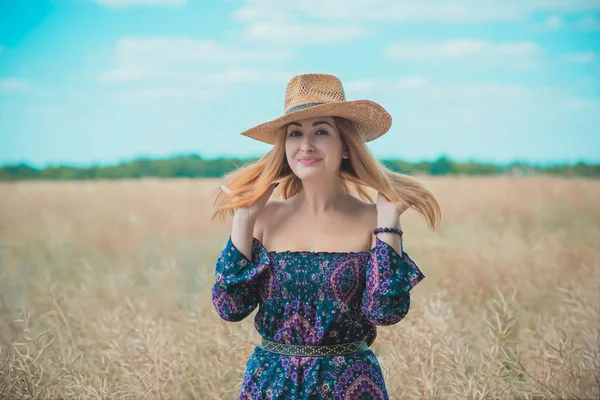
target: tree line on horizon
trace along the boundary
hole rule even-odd
[[[0,166],[0,181],[39,180],[83,180],[106,179],[131,179],[151,177],[160,178],[217,178],[244,165],[256,161],[258,157],[240,158],[225,158],[207,159],[195,154],[179,155],[162,159],[142,157],[108,166],[100,166],[78,167],[65,165],[49,166],[39,169],[23,163]],[[582,161],[572,165],[568,164],[540,165],[521,162],[514,162],[503,165],[499,164],[476,162],[456,162],[445,156],[441,156],[434,161],[409,162],[397,159],[380,159],[382,163],[395,172],[411,175],[537,175],[541,174],[568,177],[600,177],[600,164],[588,164]]]

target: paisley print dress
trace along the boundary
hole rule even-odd
[[[231,236],[216,262],[216,277],[212,292],[212,302],[219,316],[226,321],[238,322],[245,318],[258,306],[254,326],[263,338],[280,343],[308,345],[329,345],[366,340],[369,347],[378,335],[376,326],[397,324],[407,314],[410,304],[410,290],[425,276],[402,248],[400,253],[377,237],[374,249],[363,252],[320,252],[300,251],[270,252],[254,237],[251,261],[232,244]],[[333,399],[338,400],[389,399],[379,362],[372,350],[345,355],[325,357],[291,356],[272,353],[256,346],[248,360],[239,399]]]

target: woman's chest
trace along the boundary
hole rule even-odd
[[[330,255],[344,253],[360,252],[371,249],[372,233],[364,221],[358,218],[325,218],[318,220],[303,218],[299,215],[293,215],[272,224],[262,233],[262,242],[266,248],[278,256],[291,254],[297,254],[317,256],[324,254]]]
[[[324,301],[328,300],[349,304],[359,300],[365,285],[365,271],[369,256],[369,252],[347,253],[329,253],[293,252],[275,253],[269,254],[271,261],[269,268],[258,281],[260,297],[265,301],[271,298],[287,298]]]

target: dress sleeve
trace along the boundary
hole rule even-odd
[[[400,254],[391,246],[376,237],[376,245],[370,252],[370,258],[366,268],[366,286],[362,295],[361,310],[368,320],[377,325],[393,325],[403,319],[408,312],[410,305],[410,290],[425,277],[409,256],[401,249]]]
[[[257,307],[259,300],[258,292],[255,284],[260,274],[269,267],[269,255],[265,248],[257,239],[253,238],[252,253],[252,260],[248,259],[240,250],[236,248],[229,237],[228,242],[218,258],[216,264],[215,283],[212,289],[212,302],[219,316],[226,321],[237,322],[243,320]]]

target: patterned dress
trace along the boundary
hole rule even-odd
[[[397,253],[394,248],[377,238],[375,248],[364,252],[318,252],[302,251],[268,252],[259,240],[253,239],[252,261],[245,257],[233,244],[230,237],[216,264],[216,281],[212,289],[212,301],[221,319],[234,322],[241,321],[259,306],[254,322],[255,327],[263,338],[284,344],[329,345],[366,340],[370,347],[377,335],[376,325],[395,325],[407,314],[410,304],[409,291],[425,277],[417,266],[402,249]],[[239,399],[349,399],[353,400],[376,399],[389,399],[379,362],[371,349],[348,355],[323,357],[288,356],[268,352],[256,346],[248,361]]]

